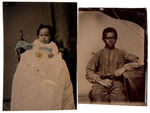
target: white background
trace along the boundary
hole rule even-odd
[[[107,7],[114,8],[147,8],[148,24],[148,33],[150,32],[149,28],[150,26],[149,22],[150,14],[150,1],[148,0],[45,0],[47,1],[43,0],[45,1],[44,2],[63,2],[61,1],[68,2],[78,2],[78,8],[83,7],[94,7],[94,8],[98,7],[102,7],[107,8]],[[78,110],[56,111],[44,111],[47,112],[51,112],[49,113],[56,112],[73,113],[83,113],[81,112],[88,113],[109,113],[129,113],[127,112],[135,113],[133,112],[140,113],[146,113],[150,112],[150,107],[149,103],[150,99],[149,94],[149,83],[150,81],[148,76],[148,106],[122,106],[116,105],[118,106],[108,105],[96,105],[82,104],[78,104],[77,109]],[[3,0],[2,0],[0,6],[0,61],[1,59],[0,64],[0,78],[0,110],[2,110],[2,106],[3,88],[3,10],[2,3],[3,5]],[[14,0],[17,1],[23,1],[28,2],[26,1],[33,2],[39,2],[37,1],[43,2],[43,1],[37,0]],[[4,0],[7,1],[14,1],[12,0]],[[148,71],[149,69],[150,65],[149,67],[148,65]],[[36,112],[41,112],[39,111],[38,111]],[[11,63],[10,65],[12,65]],[[149,34],[148,35],[149,37]],[[149,61],[149,58],[148,59]]]

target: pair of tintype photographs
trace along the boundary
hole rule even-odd
[[[94,104],[104,104],[108,105],[112,104],[123,105],[138,105],[143,106],[147,105],[147,13],[146,8],[101,8],[103,7],[95,8],[78,8],[77,3],[43,2],[3,2],[4,47],[4,77],[3,100],[3,110],[52,110],[73,109],[77,109],[77,103]]]

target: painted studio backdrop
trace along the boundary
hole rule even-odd
[[[62,54],[63,52],[63,58],[65,61],[67,65],[69,70],[72,83],[73,84],[74,96],[75,106],[76,104],[76,50],[77,28],[77,3],[46,3],[19,2],[4,2],[3,5],[3,11],[4,33],[4,78],[3,99],[3,110],[9,110],[10,108],[11,94],[12,82],[14,73],[15,73],[18,61],[17,54],[15,50],[16,43],[20,40],[20,34],[19,36],[20,31],[22,31],[24,40],[31,43],[37,38],[37,30],[40,24],[44,24],[46,25],[48,24],[52,26],[55,34],[55,41],[59,49],[62,50],[63,47],[63,49]]]
[[[86,80],[85,76],[86,74],[86,67],[88,63],[88,62],[92,57],[92,53],[95,53],[104,48],[105,44],[102,40],[102,33],[104,29],[108,27],[112,27],[116,29],[118,34],[118,39],[116,43],[116,47],[124,50],[137,56],[141,59],[144,69],[142,73],[141,78],[134,78],[131,80],[132,82],[136,80],[138,81],[134,83],[137,84],[129,87],[136,87],[139,89],[144,89],[141,91],[136,89],[135,92],[130,88],[129,102],[139,102],[146,104],[146,85],[145,85],[147,81],[146,77],[147,75],[143,72],[146,70],[147,60],[147,30],[146,23],[147,25],[146,14],[146,9],[119,9],[96,8],[80,8],[79,11],[79,15],[78,44],[78,75],[78,93],[79,97],[78,99],[79,103],[90,103],[89,95],[90,89],[91,91],[92,84]],[[133,93],[138,95],[132,95]]]

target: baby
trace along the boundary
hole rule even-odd
[[[38,52],[35,53],[37,57],[41,58],[40,57],[43,55],[39,52],[42,51],[46,51],[47,53],[47,57],[50,58],[54,56],[55,55],[59,54],[58,49],[56,45],[52,40],[53,36],[52,38],[52,31],[51,33],[52,29],[51,26],[47,25],[44,25],[42,23],[37,31],[38,39],[34,41],[33,45],[34,49]]]
[[[31,50],[27,50],[25,53],[21,54],[21,59],[18,65],[14,76],[12,88],[11,103],[11,110],[51,110],[70,109],[74,109],[73,90],[69,72],[65,62],[62,58],[55,43],[52,40],[52,30],[51,26],[47,25],[40,25],[39,29],[37,31],[38,39],[36,39],[33,43],[33,47]]]

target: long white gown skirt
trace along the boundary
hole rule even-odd
[[[65,62],[64,61],[61,57],[61,54],[54,55],[52,58],[48,58],[47,53],[46,51],[39,51],[41,55],[38,58],[35,54],[35,53],[34,49],[26,51],[21,57],[21,60],[18,65],[13,79],[12,89],[11,102],[11,110],[53,110],[70,109],[74,109],[73,91],[69,73],[68,69]]]

